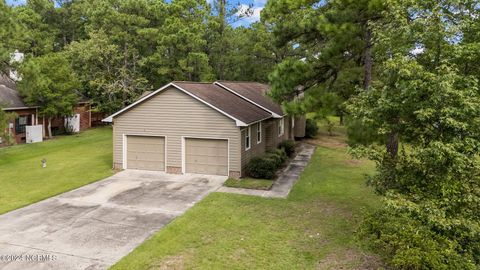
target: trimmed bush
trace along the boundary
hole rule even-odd
[[[292,140],[285,140],[279,144],[279,148],[284,150],[286,154],[288,157],[292,157],[295,152],[295,142]]]
[[[287,158],[287,156],[284,150],[282,149],[277,149],[273,152],[270,152],[265,154],[264,157],[268,159],[272,159],[275,163],[277,169],[281,166],[283,165]]]
[[[247,165],[247,171],[250,176],[254,178],[271,179],[275,176],[276,169],[278,168],[277,163],[277,162],[274,158],[270,157],[269,157],[265,156],[252,158]]]
[[[317,135],[318,131],[318,128],[317,123],[315,120],[311,119],[307,119],[306,121],[306,125],[305,136],[308,138],[313,138]]]

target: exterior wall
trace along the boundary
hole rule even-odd
[[[37,113],[37,109],[33,108],[29,109],[9,110],[5,112],[10,113],[15,113],[17,117],[20,116],[28,116],[33,117],[33,119],[29,118],[29,125],[47,125],[47,121],[45,118],[45,123],[43,117],[38,117]],[[80,130],[84,130],[91,127],[90,104],[83,104],[75,107],[74,112],[80,114]],[[13,125],[13,128],[9,129],[11,133],[14,137],[16,144],[21,144],[26,142],[26,134],[24,133],[16,134],[15,124],[15,120],[8,123]],[[63,131],[64,127],[64,117],[57,117],[52,119],[52,128],[58,127],[57,128]],[[2,146],[1,142],[0,146]]]
[[[281,142],[290,138],[292,134],[291,129],[291,117],[285,115],[284,120],[285,118],[284,130],[284,134],[280,136],[278,134],[278,128],[279,122],[281,119],[273,119],[266,120],[266,150],[269,151],[275,150]]]
[[[86,103],[88,104],[82,104],[77,106],[74,111],[76,114],[80,114],[80,130],[82,131],[87,129],[91,127],[91,114],[90,110],[91,108],[90,104]]]
[[[293,128],[294,132],[294,137],[298,138],[302,138],[305,137],[306,121],[306,117],[304,116],[297,116],[299,117],[295,117],[295,124]]]
[[[247,128],[242,128],[241,133],[241,152],[242,172],[241,176],[245,176],[246,168],[247,164],[252,158],[256,156],[260,156],[266,152],[267,139],[266,132],[266,121],[262,121],[262,138],[261,143],[257,143],[257,127],[259,123],[251,125],[251,148],[247,150],[245,148],[245,139],[247,132]]]
[[[18,116],[27,116],[34,117],[34,121],[30,120],[32,124],[36,124],[34,122],[37,120],[36,115],[36,109],[20,109],[22,110],[7,111],[7,113],[15,113],[17,117]],[[15,124],[15,120],[8,122],[13,125],[13,128],[9,128],[10,132],[14,137],[15,143],[19,144],[27,142],[26,141],[26,134],[24,133],[17,134],[16,131]],[[39,124],[41,124],[40,121]]]
[[[246,167],[251,158],[257,156],[261,156],[266,152],[275,150],[282,141],[293,138],[293,132],[290,127],[291,127],[291,117],[285,116],[284,134],[278,137],[278,127],[280,119],[269,119],[262,122],[262,139],[261,143],[257,144],[257,136],[256,129],[258,124],[251,125],[251,147],[249,150],[245,150],[245,138],[247,130],[246,128],[243,128],[241,132],[242,173],[241,177],[244,177],[246,172]]]
[[[122,168],[123,156],[123,135],[154,135],[166,137],[166,141],[167,161],[166,159],[167,172],[173,173],[177,173],[181,172],[182,164],[182,137],[229,139],[229,174],[239,174],[241,169],[240,136],[240,130],[235,124],[233,120],[216,111],[175,88],[172,87],[165,90],[139,105],[134,107],[113,119],[114,168]]]

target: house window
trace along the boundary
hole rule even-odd
[[[278,136],[282,136],[284,133],[284,127],[285,121],[284,121],[285,119],[283,118],[279,120],[278,129]]]
[[[292,128],[296,127],[295,126],[295,117],[292,116],[291,120],[292,122]]]
[[[251,128],[250,125],[247,129],[245,137],[245,150],[249,150],[251,147]]]
[[[258,123],[257,128],[257,144],[260,144],[262,140],[262,123],[260,123],[262,122]]]
[[[26,132],[26,128],[28,119],[28,116],[19,116],[15,121],[15,133],[18,134],[24,133]]]

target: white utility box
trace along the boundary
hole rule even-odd
[[[71,117],[66,117],[65,120],[65,128],[72,132],[76,133],[80,132],[80,114],[76,114]]]
[[[42,142],[43,140],[43,126],[41,125],[35,125],[31,126],[26,126],[26,143],[33,143]]]

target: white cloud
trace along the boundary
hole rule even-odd
[[[256,22],[260,20],[261,12],[262,11],[264,7],[263,7],[256,6],[252,7],[253,12],[251,16],[246,17],[242,18],[241,22],[242,20],[243,22],[239,24],[241,25],[246,23],[249,24]],[[237,13],[238,15],[242,14],[246,13],[245,12],[249,7],[249,6],[245,4],[241,4],[240,7],[239,11]]]

